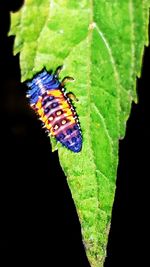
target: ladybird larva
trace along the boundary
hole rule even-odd
[[[74,80],[70,77],[65,77],[61,82],[58,76],[63,66],[59,66],[54,73],[55,74],[50,74],[45,68],[40,72],[33,77],[33,79],[27,81],[26,84],[28,87],[27,96],[29,100],[30,105],[37,114],[47,132],[52,136],[56,138],[57,141],[70,150],[77,153],[81,151],[82,147],[82,136],[78,116],[72,103],[71,94],[67,94],[65,88],[65,83],[69,80]]]

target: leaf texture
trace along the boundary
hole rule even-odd
[[[118,160],[118,141],[125,135],[126,122],[129,116],[132,101],[137,101],[136,90],[136,77],[140,75],[144,45],[148,45],[148,21],[150,1],[142,0],[116,0],[112,1],[108,0],[83,0],[79,1],[71,0],[27,0],[21,11],[12,15],[12,25],[10,34],[16,34],[14,52],[20,54],[20,60],[22,76],[22,82],[31,77],[45,66],[50,70],[55,70],[57,66],[64,64],[65,68],[61,73],[62,78],[67,75],[71,76],[75,78],[75,84],[67,84],[67,89],[75,94],[80,101],[76,104],[76,108],[79,115],[83,137],[83,148],[81,153],[75,154],[58,145],[60,162],[65,173],[77,208],[82,228],[83,237],[88,257],[93,267],[103,266],[105,256],[115,190],[115,183]]]

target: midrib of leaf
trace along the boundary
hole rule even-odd
[[[91,65],[92,59],[91,55],[92,53],[92,40],[94,27],[96,29],[103,41],[107,49],[110,59],[110,61],[113,67],[114,71],[114,77],[118,85],[119,84],[120,86],[119,78],[119,74],[116,68],[115,67],[115,62],[110,48],[108,43],[105,38],[104,35],[99,29],[96,23],[94,22],[93,21],[93,11],[94,9],[93,0],[90,1],[90,2],[91,18],[90,17],[91,26],[90,24],[91,29],[88,34],[88,42],[90,45],[90,50],[88,60],[88,92],[89,106],[88,110],[89,124],[88,131],[89,129],[89,138],[91,146],[92,153],[93,155],[93,159],[95,166],[95,175],[96,173],[96,164],[94,158],[95,158],[94,153],[94,147],[92,148],[93,144],[92,146],[91,136],[90,138],[91,129],[90,124],[91,126],[90,120],[91,122],[91,117],[90,115],[92,111],[93,108],[93,106],[96,111],[102,123],[105,130],[106,136],[108,138],[110,146],[111,151],[111,156],[112,158],[113,150],[113,140],[110,134],[106,124],[105,119],[95,104],[96,103],[92,103],[90,95],[90,90],[92,90],[91,85],[91,79],[92,63]],[[102,175],[106,177],[104,173],[101,172]],[[119,100],[118,102],[118,107],[119,105]],[[98,187],[99,187],[98,183],[97,186]]]
[[[113,140],[105,122],[105,119],[97,107],[93,102],[92,104],[91,96],[91,92],[92,88],[91,83],[92,61],[92,46],[93,30],[97,30],[99,36],[103,41],[107,49],[108,54],[110,59],[110,62],[112,65],[114,73],[114,78],[116,82],[118,106],[118,112],[120,108],[119,94],[120,80],[118,71],[112,53],[110,46],[104,35],[100,30],[95,22],[93,22],[93,11],[94,9],[93,4],[93,0],[91,0],[90,3],[90,24],[89,28],[92,27],[89,30],[87,38],[88,46],[89,50],[89,54],[87,58],[87,68],[88,66],[87,74],[88,72],[87,79],[87,92],[88,100],[89,106],[88,104],[87,119],[88,131],[90,147],[89,148],[89,152],[92,156],[94,168],[94,174],[97,185],[97,209],[98,207],[97,219],[95,227],[99,233],[100,228],[99,223],[99,212],[101,208],[100,199],[100,191],[99,176],[103,176],[104,178],[108,180],[109,179],[101,170],[97,170],[96,165],[94,151],[94,149],[91,138],[91,117],[92,107],[94,106],[95,109],[102,123],[105,130],[106,136],[108,138],[110,146],[111,161],[113,157]],[[97,244],[95,248],[96,248],[94,252],[95,254],[95,258],[96,258],[99,253],[98,251],[100,250],[100,245],[98,241],[97,240]],[[101,258],[99,258],[99,262],[103,263],[103,258],[105,255],[105,248],[101,255]],[[92,251],[90,251],[90,250],[86,252],[89,254],[89,258],[91,258]],[[117,121],[119,125],[119,114]],[[90,259],[93,261],[95,259]],[[109,229],[109,224],[108,227]],[[97,263],[93,264],[94,265]]]
[[[89,29],[87,39],[88,45],[87,43],[89,50],[89,57],[87,57],[88,74],[87,76],[88,78],[87,85],[87,89],[88,103],[89,101],[87,116],[88,126],[88,130],[90,145],[90,152],[92,155],[93,160],[94,164],[94,165],[95,177],[96,175],[96,166],[95,162],[94,155],[92,147],[91,132],[91,126],[90,128],[91,122],[91,98],[90,94],[91,86],[91,68],[92,70],[91,63],[91,58],[92,50],[91,52],[92,35],[92,31],[90,30]],[[92,23],[93,19],[93,0],[90,0],[90,23]]]
[[[111,64],[114,72],[114,78],[116,82],[117,99],[118,101],[117,100],[118,111],[120,111],[120,97],[119,90],[121,86],[121,84],[118,70],[117,69],[117,68],[114,57],[113,58],[113,54],[110,46],[109,43],[104,34],[99,28],[96,22],[95,25],[95,30],[96,28],[98,35],[99,33],[99,36],[103,41],[104,44],[107,49],[110,61]],[[117,118],[118,124],[118,129],[120,129],[119,122],[119,113],[118,115],[118,120]],[[111,133],[109,133],[109,135],[110,137]],[[105,122],[105,117],[104,120]],[[109,132],[109,130],[107,131]],[[107,129],[107,126],[106,127]]]
[[[111,156],[111,161],[113,157],[112,155],[113,153],[113,140],[109,131],[107,128],[107,123],[106,125],[105,119],[98,108],[97,107],[95,103],[92,103],[90,95],[90,91],[92,90],[91,85],[91,79],[92,63],[91,65],[92,59],[92,44],[93,30],[96,30],[99,35],[99,36],[103,41],[107,49],[108,54],[114,71],[114,76],[116,83],[116,88],[118,89],[120,85],[119,74],[115,65],[115,61],[113,57],[111,49],[104,35],[100,30],[97,25],[93,20],[93,15],[94,9],[93,0],[91,0],[90,2],[91,18],[90,16],[91,29],[88,34],[88,41],[90,48],[89,47],[90,50],[88,60],[88,91],[89,108],[88,109],[88,128],[90,144],[90,148],[95,168],[94,170],[95,172],[95,177],[97,185],[97,199],[98,211],[96,224],[97,232],[101,231],[105,230],[101,228],[100,224],[99,213],[101,209],[100,191],[99,176],[101,176],[105,179],[108,180],[109,178],[101,171],[100,166],[97,166],[100,170],[96,170],[96,165],[94,151],[94,147],[92,147],[92,143],[90,135],[91,129],[91,117],[90,115],[92,111],[92,109],[93,105],[95,109],[97,114],[98,114],[99,118],[102,123],[105,130],[106,136],[109,140]],[[89,259],[90,257],[93,264],[93,266],[98,266],[97,265],[96,261],[94,264],[94,257],[96,260],[96,256],[100,265],[101,263],[102,265],[105,255],[105,247],[104,250],[102,248],[104,244],[100,244],[97,240],[97,242],[95,253],[94,251],[95,255],[92,260],[90,253],[90,251],[88,251],[87,256],[89,253]],[[119,97],[119,93],[117,89],[118,108],[119,106],[120,108]],[[104,251],[99,254],[99,252],[101,249]],[[119,117],[118,119],[118,125],[119,123]],[[108,227],[109,229],[109,224]]]
[[[92,44],[92,30],[89,29],[87,37],[87,44],[89,52],[89,56],[87,56],[87,96],[89,105],[88,106],[87,118],[88,126],[88,133],[90,146],[89,149],[90,151],[88,152],[92,155],[93,163],[93,168],[95,179],[96,184],[97,184],[96,188],[97,192],[97,210],[98,212],[100,208],[99,189],[98,180],[95,178],[97,177],[96,170],[96,165],[95,160],[94,151],[91,138],[91,98],[91,92],[90,94],[91,88],[91,76],[92,66],[91,62],[92,48],[91,50]],[[93,21],[93,0],[90,0],[90,14],[89,21],[91,25]],[[91,255],[93,254],[92,249],[90,250],[91,249],[87,250],[87,254],[89,258],[92,261]],[[95,229],[99,228],[98,227],[97,222],[98,224],[98,219],[99,215],[97,212],[96,218]],[[98,255],[98,241],[96,245],[95,243],[95,249],[94,253]],[[84,232],[84,228],[83,231]],[[84,233],[83,234],[84,237]],[[94,264],[93,265],[94,267]]]

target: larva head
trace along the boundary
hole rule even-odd
[[[29,89],[27,92],[27,97],[29,97],[30,104],[35,104],[38,100],[39,97],[44,95],[48,90],[52,90],[56,89],[60,87],[60,82],[55,75],[51,74],[50,74],[44,69],[39,73],[34,76],[34,78],[26,82],[26,86],[27,85]]]

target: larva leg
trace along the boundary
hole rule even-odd
[[[74,78],[72,77],[66,76],[66,78],[65,76],[61,82],[61,86],[64,87],[67,82],[73,82],[74,80]]]
[[[56,69],[54,74],[55,78],[58,78],[59,76],[59,74],[63,68],[63,65],[59,66],[58,65],[57,69]]]
[[[67,97],[76,102],[78,101],[77,97],[75,96],[76,95],[71,92],[69,92],[65,95],[67,95]]]

